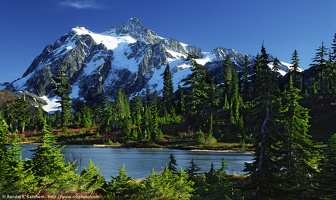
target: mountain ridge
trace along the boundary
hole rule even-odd
[[[156,90],[160,96],[162,88],[163,72],[166,65],[169,64],[172,72],[174,88],[176,91],[178,84],[183,85],[183,81],[191,72],[191,62],[188,58],[189,54],[197,56],[196,62],[206,66],[218,76],[222,76],[223,72],[222,65],[226,55],[230,56],[232,62],[238,71],[243,69],[244,55],[232,49],[227,49],[220,47],[216,47],[212,52],[203,52],[201,48],[183,43],[173,38],[164,38],[142,24],[138,18],[132,18],[126,22],[118,24],[101,33],[96,33],[89,30],[84,27],[74,27],[66,34],[62,36],[52,44],[48,44],[38,56],[33,61],[21,78],[5,85],[6,89],[15,92],[25,90],[42,97],[52,98],[56,96],[53,92],[54,85],[52,78],[58,73],[62,63],[67,63],[64,67],[72,87],[72,98],[85,101],[93,104],[102,100],[102,97],[107,93],[112,100],[116,92],[118,87],[122,87],[128,96],[133,96],[138,93],[145,94],[146,87],[152,91]],[[283,75],[290,70],[290,65],[283,64],[281,67]],[[248,55],[250,63],[254,62],[255,56]]]

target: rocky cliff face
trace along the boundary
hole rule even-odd
[[[54,96],[53,89],[55,85],[52,78],[58,75],[62,63],[65,63],[64,67],[72,87],[72,92],[71,97],[93,103],[99,102],[106,93],[112,100],[119,86],[122,87],[128,95],[132,96],[138,93],[144,93],[147,87],[152,91],[156,90],[159,94],[162,89],[163,74],[164,68],[168,63],[171,68],[175,90],[178,84],[183,85],[182,80],[190,74],[190,69],[191,63],[187,58],[189,54],[198,56],[197,62],[208,67],[214,76],[222,76],[223,72],[222,65],[226,55],[229,55],[237,70],[242,70],[245,56],[233,50],[219,47],[210,52],[204,52],[198,47],[192,46],[182,43],[175,39],[161,37],[156,33],[146,27],[136,18],[131,18],[128,22],[119,24],[102,33],[95,33],[82,27],[76,27],[56,41],[53,45],[47,45],[39,56],[37,56],[21,78],[11,83],[7,84],[7,89],[14,91],[28,91],[39,96],[46,96],[50,98]],[[254,62],[254,56],[249,56],[250,63]],[[288,72],[288,67],[283,64],[283,70]]]

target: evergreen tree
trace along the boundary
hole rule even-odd
[[[303,199],[308,197],[304,197],[312,186],[312,183],[309,177],[317,173],[314,167],[316,163],[315,159],[316,157],[316,150],[311,140],[311,136],[308,134],[309,126],[308,122],[309,120],[308,110],[300,105],[299,101],[301,98],[299,94],[299,89],[295,88],[293,84],[292,76],[290,76],[289,84],[288,87],[282,96],[282,105],[280,109],[282,114],[281,121],[283,128],[285,140],[283,142],[284,153],[282,157],[283,163],[282,174],[281,179],[282,177],[287,188],[284,188],[287,198],[298,199]]]
[[[327,61],[325,57],[328,55],[328,49],[324,44],[322,41],[322,45],[317,49],[315,50],[317,51],[314,58],[312,59],[313,63],[312,62],[311,67],[313,67],[314,71],[314,83],[317,87],[318,97],[319,95],[322,99],[323,98],[325,97],[325,93],[327,88],[325,84],[326,84],[326,71]]]
[[[292,62],[291,62],[293,70],[289,73],[292,73],[293,85],[294,87],[299,89],[300,91],[302,88],[302,80],[301,76],[299,72],[299,58],[297,50],[294,50],[293,54],[292,55],[292,59],[291,57]]]
[[[244,68],[242,80],[242,95],[244,102],[250,101],[251,99],[249,83],[249,60],[247,55],[245,55],[244,58]]]
[[[171,153],[169,157],[170,159],[170,160],[168,164],[168,168],[171,172],[176,173],[178,173],[176,166],[177,166],[177,163],[174,155]]]
[[[161,174],[156,174],[153,170],[151,176],[144,181],[145,190],[142,193],[142,199],[163,199],[180,200],[178,199],[185,200],[192,198],[192,192],[194,191],[193,186],[193,181],[188,180],[188,175],[180,168],[179,174],[173,174],[168,168],[168,166],[166,166]]]
[[[92,113],[90,107],[87,106],[83,104],[81,107],[80,112],[79,111],[80,116],[81,116],[79,120],[81,128],[82,127],[87,128],[92,126]]]
[[[150,107],[150,118],[151,120],[149,124],[149,130],[151,134],[151,139],[152,141],[156,141],[162,139],[163,137],[162,133],[159,127],[159,109],[158,104],[159,106],[158,99],[157,95],[156,90],[153,95],[153,98]]]
[[[194,161],[193,158],[190,162],[190,166],[188,168],[187,166],[186,172],[189,176],[190,181],[191,180],[195,180],[195,177],[197,174],[201,169]]]
[[[323,153],[324,156],[323,156],[319,166],[321,171],[317,177],[317,188],[316,193],[318,193],[320,197],[320,199],[335,199],[336,197],[336,170],[335,172],[336,164],[336,134],[333,134],[329,140],[327,144],[327,147]]]
[[[163,82],[162,99],[163,113],[165,114],[166,112],[174,115],[175,113],[174,108],[175,110],[174,101],[174,91],[172,77],[169,64],[167,64],[163,75]]]
[[[138,94],[135,98],[132,103],[132,113],[133,123],[136,127],[137,128],[133,131],[137,133],[136,134],[133,136],[138,139],[144,139],[144,137],[142,134],[142,125],[141,127],[143,113],[144,109],[142,101],[140,94]]]
[[[178,87],[178,91],[177,89],[178,98],[176,108],[177,106],[177,113],[184,116],[185,112],[186,112],[185,109],[185,103],[186,105],[185,100],[184,91],[182,87],[179,84]]]
[[[88,166],[87,170],[85,167],[80,174],[80,181],[79,185],[82,191],[86,192],[91,193],[102,188],[105,183],[104,177],[102,175],[99,171],[99,168],[91,161],[93,160],[89,160]]]
[[[278,196],[278,174],[281,168],[276,161],[282,156],[278,148],[280,144],[279,144],[283,139],[279,131],[279,101],[277,98],[279,90],[278,88],[277,73],[271,70],[268,65],[270,61],[264,45],[262,45],[261,51],[261,55],[256,57],[258,57],[255,68],[255,79],[253,91],[255,92],[253,102],[254,106],[252,110],[255,125],[253,130],[254,138],[253,149],[254,147],[254,155],[253,162],[249,164],[246,164],[245,171],[250,174],[249,181],[245,188],[256,193],[250,195],[257,199],[271,199]]]
[[[100,132],[107,133],[109,133],[111,130],[114,122],[113,119],[113,110],[112,105],[107,95],[105,95],[104,99],[103,97],[103,102],[99,112],[100,114]]]
[[[106,194],[108,198],[115,199],[121,199],[119,200],[126,199],[137,199],[137,196],[140,191],[139,192],[140,187],[137,184],[132,178],[128,176],[125,169],[125,165],[122,165],[120,169],[118,170],[119,174],[118,176],[112,178],[111,182],[108,182],[107,186],[105,188]]]
[[[15,106],[14,104],[15,112],[15,116],[17,123],[17,129],[20,130],[21,133],[24,133],[25,131],[26,123],[27,123],[29,119],[27,110],[26,110],[28,105],[27,104],[25,100],[25,98],[19,98],[15,100]]]
[[[78,176],[75,172],[77,171],[73,166],[74,163],[66,163],[64,157],[61,153],[61,148],[50,144],[53,140],[50,132],[46,124],[43,130],[42,140],[42,144],[37,146],[33,151],[34,152],[31,160],[26,161],[26,168],[31,169],[35,176],[37,183],[37,187],[42,191],[53,194],[75,191],[79,186],[75,184],[78,182]]]
[[[125,140],[131,140],[136,139],[131,136],[131,124],[132,124],[130,112],[130,105],[128,96],[125,93],[121,87],[118,90],[117,96],[115,104],[115,110],[114,115],[115,113],[115,119],[119,128],[121,128],[122,133]]]
[[[65,69],[65,64],[64,62],[60,68],[59,73],[56,77],[52,77],[56,84],[56,87],[54,91],[56,95],[57,95],[61,98],[60,99],[59,103],[61,104],[61,123],[62,127],[64,127],[69,123],[72,118],[71,105],[72,105],[70,96],[71,92],[71,84],[70,86],[68,75],[67,77]]]
[[[224,87],[223,91],[224,103],[224,108],[225,110],[229,110],[230,108],[230,102],[232,98],[233,88],[233,69],[229,55],[226,55],[224,67]]]

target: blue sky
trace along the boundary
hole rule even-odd
[[[286,62],[290,62],[291,55],[296,48],[298,52],[302,68],[307,68],[315,54],[315,49],[319,47],[323,40],[329,48],[336,30],[336,0],[284,0],[280,1],[270,0],[258,0],[254,1],[248,0],[177,0],[163,1],[151,0],[21,0],[0,0],[0,82],[11,81],[21,77],[35,57],[39,55],[47,44],[52,44],[63,35],[76,26],[83,26],[94,32],[102,32],[120,22],[125,22],[132,17],[137,17],[144,25],[153,30],[163,37],[174,38],[182,42],[201,47],[203,51],[210,51],[218,46],[234,49],[241,53],[255,55],[260,52],[260,44],[264,41],[267,52]]]

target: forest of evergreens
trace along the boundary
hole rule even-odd
[[[23,97],[3,103],[0,116],[0,194],[8,195],[71,196],[75,195],[111,199],[336,199],[336,187],[336,129],[323,127],[336,118],[331,118],[336,102],[336,33],[331,46],[327,48],[323,43],[317,49],[310,68],[306,73],[299,72],[299,53],[295,50],[292,54],[293,69],[284,77],[279,74],[280,61],[276,58],[272,61],[263,44],[253,64],[245,56],[245,69],[237,73],[236,67],[227,55],[223,67],[224,74],[223,82],[219,83],[213,80],[207,68],[196,63],[192,54],[188,58],[192,63],[192,73],[174,93],[171,71],[167,64],[164,74],[162,95],[158,95],[156,91],[147,91],[145,96],[136,95],[131,100],[120,87],[114,99],[110,99],[106,96],[99,105],[87,105],[83,102],[73,102],[70,97],[71,89],[65,71],[61,70],[55,79],[55,94],[60,97],[61,111],[46,115],[41,107],[35,108],[28,105]],[[238,176],[225,174],[226,163],[224,158],[219,170],[209,163],[211,170],[205,173],[198,173],[198,166],[191,160],[189,169],[176,169],[176,160],[172,154],[163,172],[157,175],[154,171],[150,177],[137,181],[128,176],[122,165],[119,174],[109,182],[105,180],[94,163],[89,162],[87,168],[79,173],[73,162],[66,162],[61,152],[62,147],[54,144],[75,142],[68,135],[75,134],[68,131],[73,127],[86,130],[87,143],[90,135],[94,135],[100,142],[108,144],[127,143],[157,144],[163,141],[191,141],[196,145],[210,146],[219,142],[238,143],[242,146],[249,144],[254,155],[253,162],[245,165],[246,175]],[[37,135],[37,146],[31,159],[22,161],[20,141],[33,134]],[[324,136],[317,137],[318,131],[322,126]],[[251,76],[250,69],[254,70]]]

